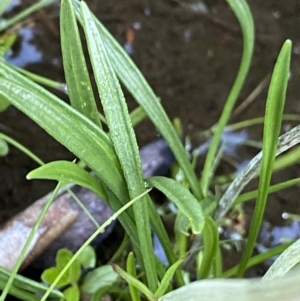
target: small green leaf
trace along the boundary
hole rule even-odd
[[[57,252],[56,259],[56,266],[45,270],[42,275],[42,277],[43,281],[48,282],[46,283],[52,284],[56,279],[59,274],[71,259],[73,256],[72,252],[66,249],[61,249]],[[72,283],[77,282],[80,277],[81,271],[80,264],[78,260],[75,260],[66,272],[60,279],[57,284],[59,286],[63,286]]]
[[[293,178],[295,179],[288,180],[280,183],[270,186],[269,185],[268,194],[272,193],[285,189],[294,185],[300,184],[300,178]],[[258,190],[254,190],[245,193],[238,196],[234,202],[233,207],[237,205],[250,200],[256,198],[258,194]]]
[[[84,249],[79,255],[77,259],[84,268],[94,268],[96,264],[96,254],[94,248],[90,245],[89,245],[84,248]]]
[[[67,301],[79,301],[80,299],[80,293],[79,289],[77,285],[72,285],[63,291],[64,296],[66,300]]]
[[[203,235],[203,242],[204,248],[203,255],[200,267],[201,268],[197,271],[198,279],[203,279],[208,278],[210,272],[218,250],[219,246],[219,234],[218,229],[216,224],[212,218],[208,216],[205,221],[205,225],[202,233]]]
[[[26,178],[30,180],[33,179],[45,179],[61,181],[65,183],[73,183],[87,188],[94,192],[102,199],[106,200],[106,195],[104,190],[102,186],[99,181],[93,177],[93,176],[78,165],[72,162],[64,161],[53,161],[38,168],[32,171],[27,174]]]
[[[55,279],[56,279],[60,272],[60,271],[61,270],[56,267],[52,267],[47,269],[42,273],[41,277],[43,281],[49,284],[53,283]],[[58,287],[63,286],[68,284],[68,275],[66,274],[64,274],[64,276],[60,278],[60,279],[57,284]]]
[[[284,243],[270,249],[263,253],[261,253],[250,258],[249,262],[248,260],[247,268],[250,268],[261,263],[265,262],[270,259],[283,253],[288,247],[292,245],[292,242],[287,242],[289,243]],[[240,265],[236,265],[228,270],[222,274],[222,278],[226,278],[233,277],[237,274],[239,266]]]
[[[8,154],[9,148],[7,144],[4,140],[0,139],[0,157],[2,156],[6,156]]]
[[[122,214],[126,210],[136,202],[139,198],[143,196],[144,195],[142,195],[132,200],[125,205],[110,217],[107,221],[102,224],[102,226],[97,229],[86,241],[70,260],[55,280],[50,286],[47,291],[41,299],[40,301],[46,301],[50,293],[54,288],[62,275],[66,272],[73,263],[77,260],[78,256],[86,246],[92,242],[96,237],[100,233],[113,221]],[[149,192],[149,190],[145,192],[145,194]]]
[[[56,259],[57,267],[61,271],[67,264],[71,259],[73,257],[73,253],[66,249],[60,249],[57,253]],[[75,282],[80,278],[81,270],[80,264],[78,260],[75,260],[69,268],[66,274],[68,274],[68,282],[70,283]]]
[[[84,292],[92,294],[104,287],[112,285],[118,278],[118,274],[114,271],[111,265],[105,265],[95,269],[88,273],[84,276],[83,281],[81,288]]]
[[[155,294],[156,297],[161,297],[166,291],[171,282],[172,279],[176,271],[180,265],[185,259],[185,257],[176,261],[173,265],[169,267],[164,276]]]
[[[175,180],[164,177],[151,177],[148,181],[150,185],[156,188],[165,194],[171,201],[175,203],[181,213],[186,216],[189,220],[192,230],[194,234],[200,234],[204,226],[205,221],[201,206],[198,201],[191,193],[187,188],[183,186]]]

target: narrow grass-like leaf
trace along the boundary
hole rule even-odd
[[[40,283],[23,276],[17,274],[14,279],[14,281],[9,293],[16,297],[20,298],[22,300],[27,300],[29,301],[34,300],[35,294],[40,294],[45,292],[48,288],[46,285]],[[11,274],[11,272],[2,267],[0,267],[0,289],[3,290]],[[53,290],[50,296],[52,298],[58,299],[62,298],[62,294],[61,292],[57,290]],[[26,298],[22,298],[22,294],[25,294]],[[31,297],[28,300],[27,296]]]
[[[16,300],[31,301],[39,301],[40,299],[41,298],[37,297],[35,293],[31,293],[25,290],[18,288],[14,286],[11,286],[9,292],[10,295],[15,297],[18,299]],[[0,279],[0,289],[2,290],[6,285],[7,281],[5,279],[4,281]],[[60,298],[57,298],[53,300],[60,300]]]
[[[277,256],[286,250],[293,242],[288,242],[275,247],[270,249],[263,253],[261,253],[250,258],[250,259],[247,264],[247,269],[251,267],[259,264],[264,262],[265,261],[270,259],[275,256]],[[238,272],[239,265],[236,265],[223,273],[221,277],[224,278],[235,277]]]
[[[172,264],[176,262],[176,258],[173,247],[171,243],[161,218],[153,202],[152,203],[150,199],[149,205],[150,207],[150,218],[152,227],[158,238],[163,248],[169,263],[170,264]],[[178,286],[180,286],[184,285],[183,275],[182,275],[181,271],[176,270],[175,275],[176,281]]]
[[[175,234],[175,239],[174,250],[178,256],[182,257],[183,256],[186,254],[188,249],[189,249],[188,242],[188,237],[185,236],[182,232],[176,231],[176,224],[174,230]],[[177,217],[179,213],[180,215],[180,212],[178,212],[177,215]]]
[[[290,166],[297,164],[300,160],[300,146],[292,148],[289,152],[283,154],[278,158],[276,158],[276,159],[273,166],[273,173],[281,170]],[[217,185],[221,185],[226,188],[226,184],[232,183],[233,180],[236,179],[237,175],[236,173],[230,173],[232,174],[228,174],[225,176],[221,176],[215,177],[213,183]],[[279,150],[278,155],[283,152]],[[258,176],[258,173],[254,175],[254,177]],[[279,149],[281,148],[279,143]]]
[[[215,131],[213,137],[205,162],[201,180],[201,187],[205,196],[208,190],[212,172],[213,165],[220,141],[222,133],[229,118],[232,110],[240,92],[249,69],[252,57],[254,42],[254,28],[253,21],[250,10],[245,0],[227,0],[239,22],[243,33],[243,53],[239,70],[233,86],[230,92]]]
[[[110,139],[107,134],[98,127],[87,118],[52,94],[13,70],[3,62],[0,62],[0,95],[3,95],[9,99],[11,103],[36,122],[53,137],[71,151],[82,160],[87,163],[89,167],[93,169],[102,181],[121,199],[128,194],[121,172],[119,162],[116,156]]]
[[[132,122],[132,126],[134,127],[140,123],[146,116],[147,118],[147,115],[145,111],[142,107],[139,106],[139,107],[133,110],[130,114],[131,122]]]
[[[130,252],[127,257],[126,266],[126,272],[135,278],[137,278],[136,271],[136,266],[133,252]],[[132,301],[140,301],[141,299],[138,291],[136,287],[129,283],[128,284],[130,293]]]
[[[175,203],[179,211],[188,218],[191,226],[191,228],[194,234],[199,234],[201,233],[205,223],[205,220],[200,203],[190,192],[188,189],[176,181],[172,179],[164,177],[152,177],[147,180],[150,185],[156,188],[165,194],[171,201]]]
[[[285,154],[281,155],[280,157],[276,159],[273,166],[273,172],[281,170],[290,166],[294,166],[294,165],[299,163],[300,159],[300,147],[298,146],[299,147],[295,147]]]
[[[295,266],[300,262],[300,240],[297,240],[280,255],[271,266],[264,276],[262,280],[269,280],[277,278],[281,278],[283,276],[288,272]]]
[[[68,92],[72,106],[80,112],[89,118],[99,126],[101,125],[97,108],[90,80],[90,77],[87,68],[80,38],[76,19],[71,0],[62,0],[61,5],[60,27],[61,37],[61,45],[64,68]]]
[[[244,129],[244,128],[264,123],[264,117],[258,117],[256,118],[244,120],[227,126],[225,128],[226,131],[236,131],[240,129]],[[288,121],[300,121],[300,116],[297,114],[284,114],[282,117],[283,120]]]
[[[20,73],[24,75],[29,79],[30,79],[35,82],[44,86],[52,88],[62,92],[67,93],[67,88],[65,83],[58,82],[42,76],[36,74],[28,71],[28,70],[23,69],[13,65],[11,65],[11,67]]]
[[[169,267],[164,276],[159,286],[154,295],[158,298],[162,296],[166,291],[171,282],[174,275],[179,266],[182,264],[185,259],[185,257],[178,260],[172,265]]]
[[[198,199],[202,199],[202,193],[198,181],[181,142],[158,98],[146,81],[144,77],[133,62],[129,56],[125,51],[106,29],[97,18],[93,16],[97,29],[104,39],[104,43],[110,60],[119,78],[141,107],[143,107],[148,116],[162,135],[169,145],[180,166],[184,172],[186,177],[190,184],[193,192]],[[80,1],[74,0],[73,2],[79,21],[82,22],[82,16],[80,12]]]
[[[0,139],[1,139],[12,145],[28,156],[30,158],[37,163],[37,164],[42,165],[45,163],[28,149],[21,144],[15,140],[4,134],[0,132]]]
[[[215,259],[213,269],[214,274],[215,278],[220,278],[222,277],[223,269],[223,259],[222,255],[221,250],[219,247],[217,250]]]
[[[84,24],[83,24],[88,46],[89,53],[97,85],[106,119],[110,130],[110,136],[121,165],[127,185],[130,198],[133,198],[143,193],[145,188],[138,148],[124,96],[113,68],[108,57],[106,49],[93,17],[83,1],[81,5]],[[143,256],[142,260],[150,289],[155,291],[158,281],[155,269],[155,259],[152,244],[147,197],[145,200],[137,203],[133,206],[141,250]]]
[[[114,264],[112,264],[114,271],[119,274],[119,276],[123,278],[128,284],[130,284],[135,287],[146,296],[149,301],[158,301],[146,285],[140,281],[135,277],[131,275],[118,266]]]
[[[27,17],[34,12],[55,2],[57,0],[40,0],[29,7],[21,11],[20,13],[13,17],[9,19],[3,20],[1,20],[0,25],[0,31],[2,31],[15,24]]]
[[[44,89],[13,70],[3,62],[0,62],[0,95],[6,95],[14,105],[36,122],[52,136],[71,151],[79,158],[87,164],[97,175],[103,184],[107,186],[113,195],[109,200],[109,205],[115,212],[121,208],[128,198],[128,191],[121,170],[119,162],[116,156],[110,139],[107,134],[103,131],[91,121],[76,110],[59,99]],[[136,227],[132,218],[133,212],[129,210],[120,216],[120,220],[129,235],[133,240],[136,236]]]
[[[85,187],[94,192],[102,199],[105,200],[106,196],[105,192],[99,181],[96,180],[92,175],[76,164],[71,162],[58,160],[60,161],[54,161],[44,165],[32,171],[27,174],[26,178],[30,180],[33,179],[45,179],[61,181],[65,183],[73,183]]]
[[[1,294],[0,299],[1,301],[5,300],[7,295],[11,288],[18,271],[23,261],[24,260],[31,243],[32,242],[34,237],[37,232],[40,225],[45,215],[51,204],[58,192],[61,187],[61,183],[58,183],[58,184],[55,189],[51,195],[51,196],[42,210],[37,219],[24,245],[16,263],[11,273]],[[49,291],[50,295],[51,291]]]
[[[56,255],[56,266],[44,270],[41,276],[41,278],[44,282],[49,284],[53,283],[53,282],[62,270],[72,257],[73,256],[72,252],[66,249],[59,249]],[[67,271],[57,284],[57,286],[61,287],[76,281],[79,279],[81,272],[80,262],[77,259],[69,268]]]
[[[132,208],[130,208],[123,214],[118,217],[120,221],[129,237],[130,237],[131,241],[139,252],[140,252],[140,248],[137,231],[136,226],[136,224],[134,218],[133,210],[129,211]],[[120,204],[118,199],[116,195],[107,187],[106,188],[105,183],[103,186],[105,190],[107,197],[107,201],[113,212],[117,212],[120,208]]]
[[[284,189],[288,188],[295,185],[300,184],[300,178],[296,178],[287,181],[270,186],[269,185],[268,194],[283,190]],[[246,193],[242,194],[236,198],[235,203],[234,201],[233,206],[235,206],[239,204],[250,200],[256,198],[258,194],[258,190],[253,190],[255,191],[250,191]]]
[[[219,246],[219,234],[217,226],[213,219],[209,216],[207,216],[205,220],[205,225],[202,232],[204,249],[202,258],[200,268],[197,272],[197,278],[199,279],[203,279],[208,278],[209,275],[211,271]]]
[[[290,62],[292,43],[288,39],[283,45],[274,68],[268,94],[266,106],[264,130],[262,154],[263,152],[262,162],[257,199],[250,228],[246,246],[240,263],[239,272],[240,277],[243,274],[253,250],[256,239],[258,234],[262,219],[266,203],[270,181],[278,143],[278,139],[280,131],[284,105],[285,101],[286,93],[290,67]]]
[[[50,286],[40,301],[45,301],[51,292],[55,287],[60,279],[68,269],[79,256],[82,251],[101,233],[102,233],[105,228],[129,208],[142,197],[150,191],[148,190],[143,194],[132,200],[126,204],[120,209],[116,212],[105,222],[92,234],[74,255],[57,277],[53,283]]]

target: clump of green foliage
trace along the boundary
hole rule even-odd
[[[126,257],[126,266],[120,267],[117,262],[113,264],[113,269],[128,285],[124,288],[120,282],[118,288],[110,286],[104,290],[99,283],[104,276],[96,270],[92,271],[96,276],[85,277],[81,287],[80,265],[84,247],[74,255],[62,250],[57,255],[57,266],[43,273],[43,279],[51,284],[41,299],[46,300],[49,295],[54,299],[63,297],[55,288],[67,285],[64,297],[79,300],[79,289],[87,290],[94,300],[104,293],[116,294],[121,298],[138,301],[145,298],[149,300],[193,300],[201,294],[201,300],[219,300],[220,296],[240,301],[240,294],[245,295],[245,300],[271,300],[264,293],[271,290],[277,298],[286,300],[298,294],[299,272],[290,277],[276,281],[237,280],[233,282],[224,278],[235,275],[242,276],[246,268],[283,251],[288,245],[251,258],[269,191],[275,156],[299,142],[299,127],[295,128],[279,138],[288,79],[292,43],[288,40],[284,43],[278,57],[270,84],[264,120],[263,149],[233,182],[221,199],[214,197],[209,189],[215,168],[215,162],[222,134],[246,77],[251,62],[254,42],[254,25],[248,5],[244,0],[227,0],[240,23],[243,35],[243,53],[238,73],[214,133],[204,166],[203,173],[199,179],[173,126],[166,114],[158,98],[127,54],[91,12],[85,3],[77,0],[61,0],[61,44],[70,106],[4,62],[0,60],[0,101],[8,101],[27,115],[86,164],[100,179],[92,189],[116,212],[127,209],[118,217],[130,240],[133,252]],[[133,124],[137,123],[136,111],[129,113],[120,82],[125,86],[143,110],[144,114],[150,119],[169,145],[184,176],[185,186],[170,177],[151,177],[145,184]],[[224,216],[232,206],[249,198],[237,199],[242,189],[257,173],[260,167],[260,180],[258,190],[253,193],[257,198],[253,219],[241,263],[229,271],[222,271],[218,226]],[[81,167],[71,162],[49,162],[27,175],[29,179],[41,178],[73,183],[84,186],[90,182],[90,175]],[[176,240],[173,246],[156,209],[147,192],[147,187],[154,187],[162,192],[176,205],[178,212],[175,225]],[[300,255],[291,256],[299,247],[297,242],[281,255],[265,279],[274,279],[285,274],[300,261]],[[84,31],[90,60],[104,113],[100,119],[86,64],[78,28],[79,24]],[[1,284],[3,291],[0,300],[4,300],[7,293],[13,291],[17,272],[26,250],[26,245],[24,251],[13,271],[5,276]],[[152,231],[156,234],[165,252],[169,264],[166,268],[157,258],[152,248]],[[193,264],[197,280],[191,284],[190,264]],[[195,244],[190,250],[186,241],[193,235]],[[110,132],[103,130],[103,119],[107,125]],[[31,283],[32,301],[36,297]],[[204,280],[208,278],[222,278],[218,281]],[[287,186],[282,183],[276,189]],[[3,134],[2,139],[9,142]]]
[[[91,294],[97,294],[94,296],[100,300],[100,294],[104,293],[111,288],[118,278],[118,274],[114,271],[110,265],[105,265],[95,268],[96,264],[96,255],[94,249],[88,245],[82,251],[69,268],[63,271],[67,264],[70,262],[74,254],[66,249],[59,250],[56,257],[56,266],[45,270],[42,275],[42,280],[50,285],[54,282],[62,271],[63,275],[55,286],[63,288],[63,293],[66,300],[72,301],[80,299],[80,293]],[[92,271],[86,273],[84,277],[81,277],[82,269],[92,269]]]

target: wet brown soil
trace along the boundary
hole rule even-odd
[[[237,72],[241,56],[242,44],[239,27],[226,1],[212,0],[205,1],[206,12],[199,13],[183,7],[175,1],[141,0],[119,0],[103,1],[91,0],[86,2],[121,44],[127,47],[136,63],[160,98],[170,118],[180,117],[185,133],[192,138],[193,147],[201,143],[201,131],[206,130],[217,122]],[[257,37],[252,65],[245,85],[238,100],[239,105],[272,70],[282,43],[288,38],[293,41],[293,53],[291,67],[291,74],[285,112],[295,114],[300,113],[299,97],[300,67],[300,1],[265,0],[267,1],[249,0],[248,2],[254,16]],[[63,82],[63,73],[60,54],[58,20],[59,6],[55,5],[50,8],[35,14],[21,27],[19,41],[7,58],[11,62],[37,73]],[[51,183],[44,181],[27,181],[24,176],[37,165],[19,151],[11,147],[8,157],[0,158],[0,223],[46,193],[52,188]],[[6,112],[0,114],[1,131],[12,136],[31,150],[46,162],[58,159],[72,159],[73,155],[68,152],[25,116],[11,106]],[[300,213],[299,187],[295,187],[271,196],[266,211],[265,219],[275,225],[283,224],[281,216],[284,211]],[[265,88],[253,103],[234,118],[232,122],[263,116],[267,89]],[[248,146],[235,150],[228,148],[227,154],[237,165],[252,158],[259,150]],[[141,145],[153,140],[157,134],[151,123],[146,121],[137,127],[137,136]],[[299,166],[297,165],[274,175],[274,183],[300,176]],[[246,131],[247,138],[261,141],[261,125]],[[231,171],[232,167],[227,161],[223,162],[218,172]],[[136,105],[127,94],[130,109]],[[250,214],[253,204],[247,204],[246,211]],[[295,124],[284,122],[286,128]],[[255,183],[249,186],[255,187]]]

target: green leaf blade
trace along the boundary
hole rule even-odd
[[[182,264],[185,259],[185,257],[176,261],[173,265],[169,267],[161,281],[160,285],[154,295],[158,298],[162,296],[167,290],[168,286],[169,286],[174,275],[179,266]]]
[[[99,290],[100,289],[113,284],[116,282],[119,277],[118,275],[113,269],[111,265],[104,265],[93,270],[86,274],[83,279],[83,284],[82,282],[81,288],[84,292],[92,294]]]
[[[94,170],[100,179],[121,199],[126,195],[126,188],[123,177],[121,173],[119,162],[116,156],[110,139],[108,135],[87,118],[65,103],[39,86],[27,79],[10,68],[4,62],[0,62],[0,94],[8,98],[14,106],[15,106],[37,123],[59,142],[65,146],[79,158],[88,164],[89,167]]]
[[[220,142],[222,134],[230,116],[232,110],[243,85],[250,67],[254,45],[254,25],[250,10],[245,0],[227,0],[238,20],[242,30],[243,36],[243,53],[239,70],[232,88],[227,99],[215,131],[213,137],[205,162],[203,172],[202,171],[201,187],[205,196],[206,196],[209,186],[213,168],[214,162]]]
[[[81,5],[83,20],[83,25],[87,41],[88,48],[96,82],[106,118],[114,148],[119,159],[127,185],[128,192],[131,199],[145,192],[145,188],[138,148],[130,117],[124,96],[114,70],[108,57],[106,48],[103,40],[98,30],[92,15],[83,1]],[[145,268],[149,286],[152,290],[156,289],[158,280],[155,270],[155,260],[154,253],[152,249],[152,242],[147,197],[133,205],[141,250],[143,254],[142,261]]]
[[[68,301],[80,301],[80,293],[79,289],[77,285],[72,285],[63,291],[65,300]]]
[[[204,248],[203,255],[201,263],[200,268],[197,272],[198,276],[197,278],[200,279],[204,279],[208,278],[218,251],[219,245],[219,232],[216,224],[214,220],[209,216],[207,216],[206,219],[205,225],[203,231],[203,240]]]
[[[54,161],[44,165],[28,173],[27,178],[28,180],[35,179],[45,179],[61,181],[67,183],[73,183],[85,187],[94,192],[102,199],[106,199],[106,195],[104,190],[100,183],[89,173],[79,166],[74,163],[66,161],[58,160],[60,161]]]
[[[256,239],[258,235],[266,203],[275,157],[277,151],[278,139],[280,132],[286,93],[289,74],[292,43],[288,39],[283,45],[274,68],[267,98],[265,118],[264,128],[263,147],[262,153],[263,153],[258,192],[258,196],[253,215],[255,217],[252,221],[250,228],[246,247],[241,260],[239,270],[239,276],[243,274],[253,250]]]
[[[72,106],[80,112],[92,120],[97,125],[101,127],[99,116],[87,68],[81,43],[75,15],[71,1],[72,0],[63,0],[61,4],[61,16],[60,20],[61,38],[61,44],[64,68],[68,90],[68,94],[70,98]]]
[[[203,195],[191,164],[188,159],[182,143],[179,138],[156,95],[146,81],[144,77],[133,62],[132,60],[120,45],[116,41],[96,17],[93,16],[96,23],[97,29],[103,38],[107,49],[107,53],[115,71],[122,82],[135,99],[144,109],[148,116],[168,143],[181,168],[182,168],[191,186],[192,191],[198,199],[202,199]],[[80,1],[74,0],[74,5],[79,21],[82,22],[82,15],[80,11]]]
[[[193,196],[187,188],[183,186],[175,180],[164,177],[151,177],[148,181],[150,185],[156,188],[164,193],[171,201],[175,203],[179,211],[184,215],[188,217],[192,230],[194,234],[201,234],[205,223],[204,215],[200,204],[197,199]]]
[[[146,296],[149,301],[155,301],[157,300],[154,295],[144,283],[139,280],[135,277],[131,275],[118,266],[114,264],[112,266],[115,272],[119,274],[119,276],[123,278],[128,284],[130,284],[135,287]]]

